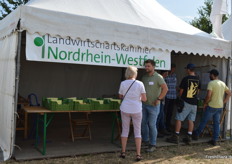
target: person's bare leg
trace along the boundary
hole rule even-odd
[[[181,121],[180,120],[176,120],[176,123],[175,132],[180,132],[181,126]]]
[[[194,125],[193,121],[189,120],[188,121],[188,132],[193,132],[194,126]]]
[[[141,155],[141,138],[135,138],[136,149],[136,153],[138,153],[135,155]]]
[[[127,139],[129,138],[125,137],[121,137],[121,142],[122,148],[122,152],[125,152],[126,151]]]

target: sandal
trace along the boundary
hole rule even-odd
[[[125,159],[126,156],[125,152],[121,152],[120,157],[121,158]]]
[[[136,155],[136,161],[141,161],[142,160],[142,156],[140,155]]]

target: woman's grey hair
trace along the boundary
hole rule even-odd
[[[136,67],[132,66],[128,66],[125,73],[125,78],[127,79],[132,78],[136,78],[137,74],[137,70],[138,70]]]

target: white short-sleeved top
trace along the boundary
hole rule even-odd
[[[119,94],[123,95],[123,97],[126,94],[123,101],[120,107],[120,110],[126,113],[138,113],[142,111],[142,107],[141,96],[142,93],[146,93],[144,85],[141,81],[136,80],[135,82],[134,81],[135,80],[126,80],[122,82],[121,83],[119,91]],[[128,92],[127,91],[131,84],[134,82],[133,84]]]

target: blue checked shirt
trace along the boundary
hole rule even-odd
[[[168,75],[165,79],[165,81],[168,87],[168,91],[166,95],[166,98],[171,99],[176,99],[177,95],[176,87],[177,85],[177,81],[176,74],[170,74],[172,75]]]

